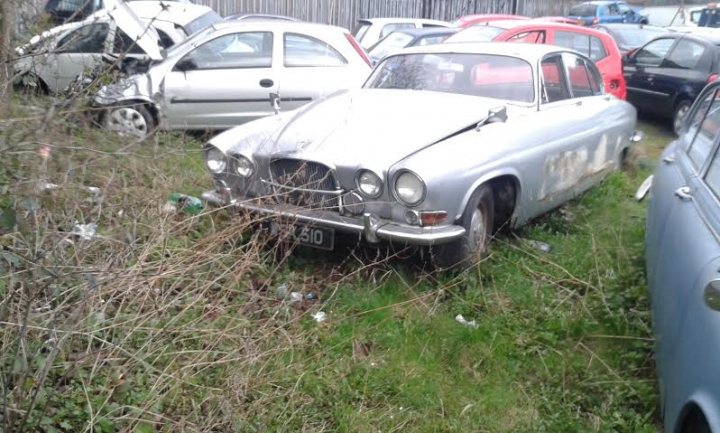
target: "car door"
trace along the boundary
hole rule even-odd
[[[602,22],[607,23],[621,23],[625,22],[625,18],[622,14],[618,4],[616,3],[611,3],[607,5],[606,10],[606,15],[602,18]]]
[[[548,124],[558,117],[564,118],[563,128],[549,129],[543,139],[544,144],[535,157],[539,160],[532,165],[542,171],[532,177],[542,180],[535,188],[535,198],[543,212],[553,208],[573,197],[594,183],[595,179],[607,170],[616,166],[619,128],[607,128],[607,123],[621,125],[625,120],[620,112],[612,109],[616,101],[603,94],[599,72],[591,61],[571,53],[546,55],[541,64],[542,76],[541,103],[538,116],[547,118]],[[601,127],[597,119],[602,118],[604,123]]]
[[[224,128],[244,123],[273,113],[269,94],[278,92],[277,59],[273,33],[268,31],[243,31],[224,34],[199,44],[180,58],[166,75],[164,81],[163,104],[170,128]]]
[[[660,109],[656,106],[663,103],[668,94],[657,91],[654,82],[657,74],[661,72],[663,61],[675,43],[677,38],[661,38],[651,41],[627,58],[623,66],[623,72],[627,86],[627,100],[638,108],[645,111],[657,113]]]
[[[347,88],[353,85],[358,87],[362,84],[360,79],[348,69],[348,61],[340,52],[327,42],[305,34],[286,32],[283,36],[282,64],[280,68],[280,77],[279,92],[283,111],[291,110],[343,88]],[[353,77],[358,78],[353,84]]]
[[[683,141],[665,157],[671,157],[669,161],[663,162],[656,173],[648,215],[646,249],[653,252],[647,259],[648,283],[652,291],[651,296],[653,319],[656,336],[656,359],[666,408],[674,407],[671,419],[677,415],[677,405],[667,403],[681,396],[679,392],[691,378],[694,386],[708,381],[694,375],[692,371],[707,362],[698,356],[704,336],[714,334],[707,326],[718,326],[718,305],[711,305],[712,299],[707,298],[706,288],[719,278],[720,243],[717,236],[720,231],[720,155],[716,152],[720,133],[720,95],[716,86],[702,96],[701,103],[697,105],[690,126],[683,135]],[[703,368],[704,375],[714,369],[717,364]],[[716,288],[709,294],[715,297],[720,293]],[[714,340],[704,344],[717,344]]]
[[[44,80],[52,91],[58,92],[63,91],[80,76],[83,72],[88,71],[101,64],[103,53],[107,51],[110,38],[110,22],[96,22],[84,25],[70,32],[59,40],[55,50],[47,55],[35,68],[38,76]]]
[[[716,237],[720,212],[718,206],[718,195],[720,191],[720,161],[717,156],[708,164],[712,154],[716,152],[717,142],[720,135],[720,93],[715,86],[695,108],[688,126],[680,141],[665,154],[656,173],[648,213],[646,246],[648,280],[651,290],[653,321],[657,336],[656,349],[659,370],[663,373],[674,356],[683,322],[691,319],[686,316],[688,303],[696,288],[709,282],[699,280],[708,264],[720,255],[720,248]]]
[[[668,54],[660,69],[655,76],[654,85],[654,90],[666,96],[661,114],[672,115],[678,102],[684,99],[692,102],[708,81],[712,62],[711,55],[712,50],[707,48],[704,43],[686,38],[680,38]]]

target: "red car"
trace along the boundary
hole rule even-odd
[[[551,44],[576,50],[590,57],[596,64],[601,72],[606,91],[625,101],[627,90],[623,73],[621,56],[618,46],[612,37],[608,34],[591,28],[553,22],[509,20],[498,20],[468,27],[448,38],[445,43],[462,42],[501,41]]]
[[[473,15],[467,15],[459,18],[453,22],[453,27],[466,28],[477,24],[481,24],[499,20],[529,20],[530,18],[518,15],[498,14],[477,14]]]

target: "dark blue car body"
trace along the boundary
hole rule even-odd
[[[707,86],[700,94],[681,127],[679,137],[665,149],[654,173],[647,212],[645,251],[647,278],[650,291],[653,328],[655,335],[655,355],[665,433],[720,433],[720,377],[717,373],[720,362],[720,154],[720,81]]]

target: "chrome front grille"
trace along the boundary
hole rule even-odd
[[[284,158],[273,160],[270,164],[271,183],[276,201],[303,207],[331,209],[337,209],[339,193],[334,175],[330,168],[322,164],[316,162]]]

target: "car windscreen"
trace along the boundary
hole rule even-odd
[[[413,36],[400,32],[393,32],[373,46],[368,53],[371,58],[376,59],[381,59],[391,52],[405,47],[413,40]]]
[[[221,16],[214,11],[210,11],[192,21],[183,27],[188,36],[189,36],[215,23],[223,20]]]
[[[485,25],[476,25],[465,29],[447,38],[446,43],[465,42],[484,42],[492,40],[506,29],[503,28],[496,27]]]
[[[618,43],[619,45],[627,47],[636,48],[644,45],[652,39],[665,33],[665,31],[660,29],[651,29],[627,26],[627,28],[618,29],[616,28],[612,29],[612,34]]]
[[[571,8],[568,15],[571,16],[596,16],[597,5],[589,4],[580,4]]]
[[[378,66],[364,85],[368,88],[425,90],[470,95],[527,103],[533,102],[535,98],[532,66],[523,59],[504,55],[465,53],[413,53],[390,56]]]
[[[196,45],[198,40],[202,40],[203,37],[209,33],[210,33],[216,30],[211,26],[209,26],[193,34],[186,39],[172,46],[165,51],[165,57],[172,57],[175,52],[182,49],[182,47],[186,46],[189,44]]]

